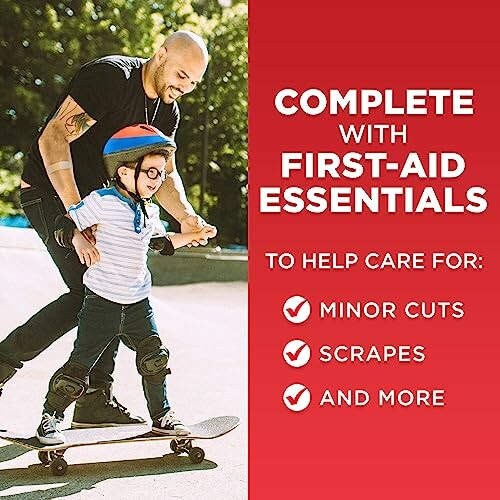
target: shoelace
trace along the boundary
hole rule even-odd
[[[159,421],[161,426],[164,427],[168,425],[172,425],[178,423],[180,423],[180,421],[174,417],[174,413],[175,412],[171,411],[167,413],[164,416],[160,417]]]
[[[130,415],[130,413],[126,407],[119,403],[115,397],[113,397],[111,401],[110,399],[107,403],[108,404],[119,409],[122,413],[126,415]]]
[[[58,431],[57,426],[57,425],[60,421],[61,420],[54,415],[47,414],[42,421],[42,429],[45,434],[50,433],[48,432]]]

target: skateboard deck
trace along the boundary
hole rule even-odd
[[[191,431],[190,435],[174,436],[161,435],[151,432],[151,427],[145,424],[111,427],[72,429],[62,431],[66,439],[65,444],[51,445],[41,444],[35,436],[20,434],[12,431],[4,430],[0,431],[0,438],[23,447],[38,451],[38,456],[42,464],[50,466],[53,475],[65,475],[68,465],[63,457],[66,450],[73,447],[136,442],[141,441],[154,441],[169,440],[171,450],[177,454],[185,452],[193,463],[201,463],[206,455],[201,448],[192,446],[192,441],[214,439],[226,434],[238,426],[240,422],[239,416],[218,416],[188,426]]]

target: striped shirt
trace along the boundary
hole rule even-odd
[[[100,261],[88,268],[83,277],[83,282],[91,291],[108,300],[122,304],[130,304],[135,303],[147,297],[151,288],[151,276],[147,266],[147,254],[151,237],[167,235],[159,216],[159,207],[149,202],[145,205],[149,217],[145,219],[139,204],[119,193],[115,187],[94,190],[79,203],[70,207],[67,211],[80,231],[97,224],[95,235],[97,248],[100,254]]]

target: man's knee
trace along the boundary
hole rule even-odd
[[[138,347],[136,361],[138,372],[150,382],[154,384],[158,384],[162,382],[166,375],[171,371],[167,368],[169,357],[169,352],[167,348],[163,346],[159,337],[154,335],[145,339]]]
[[[64,410],[72,402],[76,400],[84,394],[88,387],[88,368],[77,363],[69,362],[56,372],[49,382],[49,392],[47,399],[50,405],[57,410]]]
[[[82,307],[84,299],[84,287],[71,287],[69,292],[65,293],[65,313],[69,315],[77,317],[78,314]]]
[[[72,304],[76,307],[77,306],[81,308],[82,305],[84,300],[85,294],[84,288],[81,284],[77,286],[72,286],[70,289],[69,293]]]

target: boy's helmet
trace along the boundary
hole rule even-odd
[[[103,157],[106,170],[108,176],[111,180],[116,176],[116,172],[119,167],[125,163],[135,162],[147,154],[154,152],[163,152],[168,158],[176,149],[176,145],[173,139],[168,137],[158,129],[150,125],[142,124],[137,124],[123,128],[114,134],[106,143],[103,152]]]

